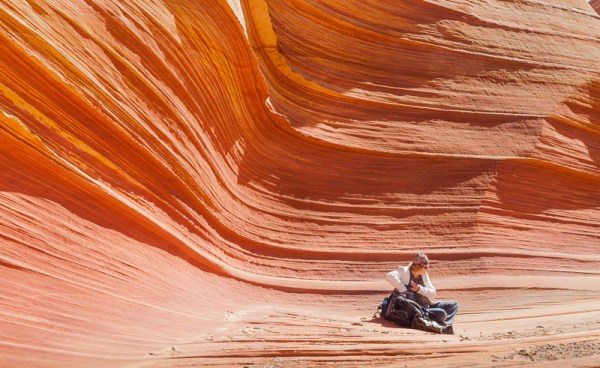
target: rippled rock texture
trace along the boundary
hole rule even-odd
[[[597,1],[495,1],[155,0],[0,0],[0,367],[214,366],[343,367],[420,365],[435,366],[492,365],[551,362],[557,365],[590,366],[600,364],[600,20]],[[462,304],[453,337],[396,328],[372,315],[389,289],[382,276],[421,249],[434,261],[430,273],[442,299],[456,299]]]

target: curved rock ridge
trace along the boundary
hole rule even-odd
[[[0,5],[0,277],[0,367],[177,366],[183,364],[206,366],[395,366],[426,361],[431,366],[493,365],[543,361],[592,367],[600,361],[600,226],[600,18],[596,1],[335,1],[209,0],[203,1],[1,0]],[[455,336],[437,336],[396,328],[371,315],[389,288],[382,280],[383,275],[422,249],[433,259],[431,273],[442,298],[454,298],[462,303]]]

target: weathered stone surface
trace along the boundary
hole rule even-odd
[[[1,0],[0,9],[0,261],[0,366],[217,366],[402,366],[427,362],[427,366],[492,365],[542,360],[585,366],[597,365],[600,334],[600,53],[598,1],[343,1],[207,0],[203,1]],[[371,316],[388,290],[382,276],[421,249],[433,259],[431,275],[442,299],[457,299],[462,305],[453,337],[398,329]]]

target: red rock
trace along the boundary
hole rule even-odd
[[[528,351],[531,359],[550,360],[534,346],[581,351],[578,355],[558,353],[552,357],[590,366],[597,364],[600,245],[600,80],[598,36],[598,1],[381,2],[367,1],[67,1],[3,1],[0,10],[0,246],[0,367],[236,365],[308,366],[392,366],[420,364],[427,355],[427,366],[493,365]],[[462,303],[453,337],[397,329],[371,316],[388,290],[382,276],[421,249],[433,259],[431,274],[442,298]]]

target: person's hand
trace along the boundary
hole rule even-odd
[[[420,289],[420,285],[416,284],[414,281],[410,281],[410,287],[413,292],[418,292]]]

